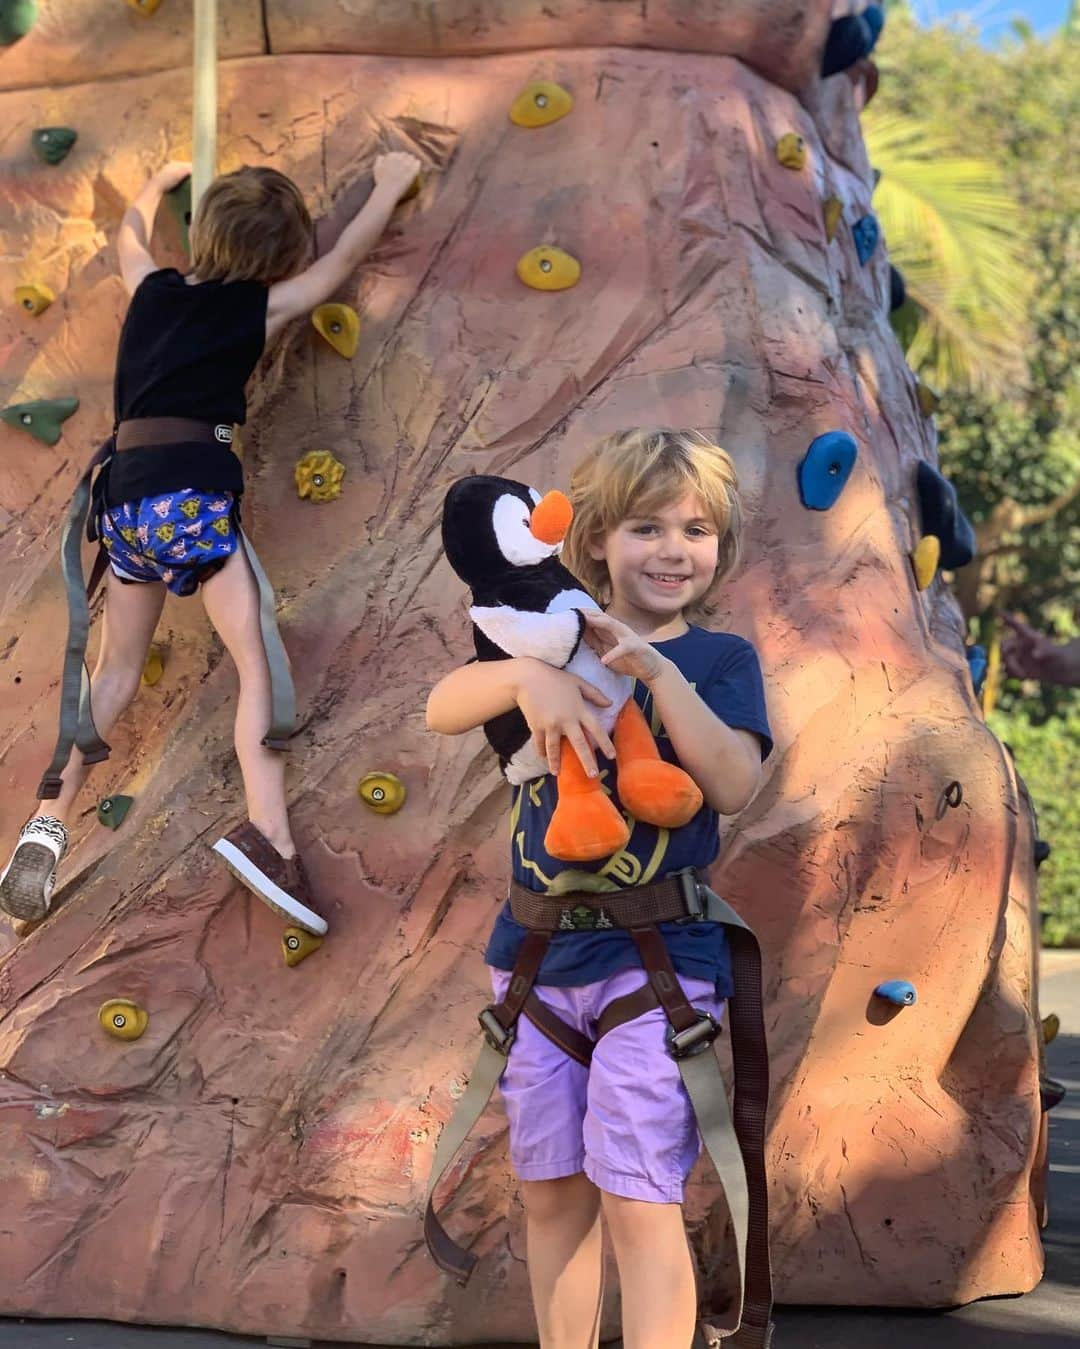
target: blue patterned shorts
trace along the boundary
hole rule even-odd
[[[193,594],[201,583],[215,573],[238,547],[233,494],[226,492],[209,493],[186,489],[104,509],[101,516],[99,531],[101,545],[109,555],[111,567],[120,580],[131,583],[162,582],[173,593],[181,597]]]

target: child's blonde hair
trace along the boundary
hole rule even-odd
[[[190,227],[191,261],[200,280],[254,280],[269,286],[301,271],[311,253],[312,221],[300,191],[290,179],[271,167],[244,167],[214,179],[200,200]]]
[[[718,562],[713,584],[693,609],[710,613],[709,599],[718,584],[736,568],[741,554],[742,507],[736,469],[729,455],[705,435],[690,430],[636,429],[607,435],[593,445],[571,475],[569,495],[575,512],[562,549],[562,561],[601,602],[610,600],[610,580],[606,563],[591,556],[590,547],[628,518],[650,515],[682,499],[689,492],[698,496],[716,526],[718,537]]]

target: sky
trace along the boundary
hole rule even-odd
[[[913,8],[919,20],[925,23],[968,17],[979,30],[984,41],[992,43],[1009,34],[1011,21],[1017,17],[1025,19],[1039,35],[1061,26],[1069,7],[1069,0],[913,0]]]

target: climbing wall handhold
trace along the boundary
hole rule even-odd
[[[77,139],[77,132],[68,127],[45,127],[35,129],[31,134],[31,145],[38,158],[49,165],[57,165],[67,156]]]
[[[142,682],[149,686],[155,685],[162,677],[164,670],[164,663],[163,654],[160,648],[156,646],[151,646],[145,659],[142,675]]]
[[[981,694],[988,668],[988,654],[985,647],[979,644],[974,644],[966,647],[966,656],[974,692],[977,697]]]
[[[316,330],[340,355],[348,359],[354,355],[357,347],[360,329],[359,317],[351,307],[337,303],[329,303],[318,306],[312,314],[311,321]]]
[[[924,416],[930,416],[935,412],[940,404],[940,396],[927,384],[919,379],[916,386],[916,396],[919,407]]]
[[[874,45],[873,30],[862,15],[846,15],[834,20],[830,26],[822,60],[821,75],[827,77],[848,69],[858,61],[868,56]]]
[[[857,443],[848,432],[832,431],[819,436],[812,442],[798,468],[798,485],[802,504],[808,509],[825,511],[835,504],[848,480],[857,456]]]
[[[134,802],[134,797],[123,795],[114,795],[105,798],[100,801],[97,808],[97,818],[99,823],[114,830],[120,827]]]
[[[192,216],[192,181],[190,176],[165,195],[165,200],[171,213],[176,221],[185,255],[190,258],[190,240],[189,233]]]
[[[140,13],[148,16],[154,14],[160,5],[161,0],[126,0],[131,8]]]
[[[320,948],[323,943],[323,938],[298,927],[290,926],[284,930],[281,941],[283,957],[287,966],[294,967]]]
[[[1060,1030],[1060,1017],[1055,1013],[1051,1013],[1042,1019],[1042,1031],[1044,1044],[1050,1044],[1057,1036]]]
[[[861,16],[870,29],[872,42],[872,49],[877,43],[882,33],[885,22],[885,11],[883,6],[879,4],[872,4],[865,7]]]
[[[373,771],[362,778],[357,789],[359,796],[372,811],[381,814],[392,814],[400,810],[406,800],[406,787],[395,775],[380,771]]]
[[[147,1028],[149,1018],[147,1012],[129,999],[117,998],[104,1002],[98,1012],[99,1023],[105,1031],[116,1038],[129,1041],[139,1039]]]
[[[940,559],[940,542],[935,535],[926,535],[919,542],[911,556],[917,587],[921,591],[928,587],[936,574]]]
[[[1036,870],[1052,855],[1052,846],[1048,841],[1040,839],[1036,839],[1034,843],[1034,862]]]
[[[581,272],[581,265],[574,257],[557,247],[550,245],[541,245],[525,253],[517,262],[516,271],[519,278],[524,284],[538,290],[557,291],[572,287],[578,282]]]
[[[912,983],[902,980],[890,980],[882,983],[875,988],[874,992],[875,996],[900,1007],[913,1006],[917,1001],[917,991]]]
[[[310,451],[297,462],[293,473],[299,497],[318,503],[334,500],[340,495],[345,466],[327,451]]]
[[[537,81],[529,84],[518,94],[511,106],[509,113],[510,120],[518,126],[533,128],[549,125],[567,115],[573,109],[573,98],[565,88],[553,82]]]
[[[823,202],[823,216],[827,241],[832,242],[835,237],[843,211],[843,203],[837,196],[830,196]]]
[[[62,423],[79,408],[79,399],[72,397],[36,400],[14,405],[0,411],[0,419],[9,425],[26,431],[44,444],[53,445],[60,439]]]
[[[852,228],[858,258],[861,264],[865,265],[872,256],[879,242],[880,232],[877,220],[873,215],[866,215],[855,222]]]
[[[906,298],[906,287],[903,276],[895,266],[890,263],[889,270],[890,300],[889,304],[890,312],[894,312],[904,305]]]
[[[937,536],[941,547],[940,565],[952,570],[965,566],[973,560],[977,550],[977,543],[973,527],[959,505],[955,487],[927,462],[920,461],[917,471],[917,485],[922,533]]]
[[[32,284],[15,287],[14,293],[16,303],[29,314],[37,316],[44,312],[55,300],[55,296],[49,287],[43,284]]]
[[[410,185],[398,200],[399,205],[405,202],[415,199],[420,193],[423,183],[423,176],[419,171]]]
[[[9,46],[24,36],[30,31],[37,17],[37,0],[0,0],[0,46]]]
[[[779,163],[789,169],[798,170],[803,168],[806,162],[807,154],[806,144],[802,136],[793,132],[788,132],[781,136],[777,142],[775,149],[776,157]]]

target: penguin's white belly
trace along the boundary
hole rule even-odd
[[[633,681],[627,676],[615,674],[608,669],[583,637],[574,655],[565,667],[569,671],[588,681],[611,700],[611,707],[597,710],[599,719],[608,733],[612,730],[619,713],[632,693]],[[554,613],[572,610],[599,612],[599,607],[584,590],[574,589],[560,592],[549,604],[547,612]]]

